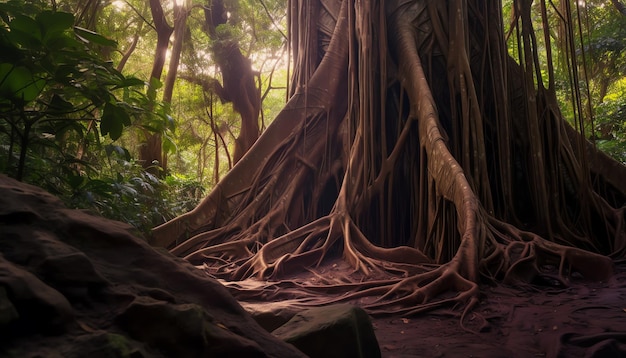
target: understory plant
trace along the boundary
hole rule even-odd
[[[187,204],[177,200],[172,210],[168,208],[170,200],[178,196],[177,190],[178,182],[167,183],[146,172],[132,159],[129,151],[115,143],[129,127],[140,127],[148,131],[170,132],[174,123],[169,115],[169,108],[146,95],[146,82],[138,78],[124,75],[100,55],[100,51],[116,47],[115,42],[95,32],[75,26],[75,17],[70,13],[48,9],[44,3],[15,1],[0,3],[0,171],[14,178],[40,186],[61,197],[71,206],[91,209],[105,216],[126,221],[143,231],[173,216]]]

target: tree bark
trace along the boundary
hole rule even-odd
[[[169,40],[174,30],[168,23],[163,10],[160,0],[150,0],[149,2],[155,28],[157,35],[157,42],[153,64],[150,76],[150,81],[148,89],[148,96],[153,102],[156,98],[156,93],[155,82],[160,81],[165,63],[167,50],[169,46]],[[144,130],[145,142],[141,145],[139,153],[139,159],[143,166],[152,174],[160,177],[166,170],[163,158],[162,139],[160,133],[152,133],[148,130]]]
[[[242,157],[252,146],[259,136],[259,116],[261,105],[260,90],[256,85],[256,75],[252,68],[251,61],[242,54],[238,42],[233,37],[218,34],[217,27],[221,25],[227,24],[227,14],[222,0],[212,0],[205,10],[205,20],[207,31],[213,40],[212,51],[215,57],[215,61],[219,67],[222,75],[222,91],[218,94],[223,102],[232,102],[233,108],[241,117],[241,125],[239,133],[235,141],[234,162],[238,162]]]
[[[618,0],[611,0],[611,1],[614,6],[622,15],[626,16],[626,5],[625,5]]]
[[[154,229],[151,241],[225,279],[235,296],[279,300],[296,297],[312,305],[349,300],[365,306],[370,312],[411,314],[443,306],[463,307],[462,316],[478,302],[480,283],[502,281],[512,284],[548,280],[565,286],[574,271],[592,280],[604,280],[612,273],[612,258],[626,256],[626,236],[623,206],[626,201],[626,188],[618,178],[626,174],[624,167],[597,152],[560,117],[553,86],[544,88],[530,14],[532,1],[514,1],[519,16],[513,24],[520,50],[516,61],[507,54],[500,3],[474,0],[435,1],[293,0],[290,10],[297,67],[293,96],[269,128],[196,209]],[[316,18],[305,18],[309,7],[317,9]],[[318,50],[322,60],[317,63],[310,56]],[[236,282],[251,277],[257,280],[242,285]]]
[[[174,38],[167,72],[163,92],[163,102],[166,103],[171,104],[175,81],[177,77],[179,64],[187,30],[187,25],[188,11],[187,6],[183,3],[182,5],[174,4]],[[161,166],[165,172],[167,169],[167,152],[161,148],[162,163]]]

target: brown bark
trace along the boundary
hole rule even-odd
[[[175,82],[177,77],[179,64],[187,30],[187,19],[189,14],[185,4],[181,5],[174,4],[174,36],[168,69],[163,90],[163,103],[171,103]],[[161,165],[163,171],[167,171],[167,153],[161,149],[161,154],[162,158]]]
[[[216,62],[222,73],[222,91],[217,93],[223,102],[232,102],[233,108],[241,117],[241,125],[239,134],[235,141],[234,162],[238,162],[241,158],[252,146],[259,136],[259,115],[261,106],[260,91],[255,82],[256,74],[252,69],[250,60],[241,53],[240,46],[234,38],[223,38],[218,35],[216,30],[218,26],[226,24],[227,20],[226,10],[222,0],[213,0],[205,10],[205,21],[207,30],[213,41],[212,49]]]
[[[130,44],[126,50],[122,55],[122,57],[116,68],[117,71],[122,72],[128,60],[136,48],[137,45],[139,40],[140,34],[138,29],[138,32],[134,35],[133,39]]]
[[[174,36],[168,69],[168,70],[164,84],[163,97],[163,101],[167,103],[171,103],[174,85],[177,76],[179,64],[185,38],[185,34],[187,30],[186,23],[188,15],[188,10],[185,5],[180,5],[174,4]]]
[[[618,0],[611,0],[611,1],[614,6],[622,15],[626,16],[626,5],[625,5]]]
[[[174,30],[168,23],[163,10],[160,0],[150,0],[149,2],[155,29],[157,33],[157,42],[155,52],[154,60],[150,76],[150,82],[148,90],[148,95],[152,100],[156,100],[156,88],[153,87],[155,81],[160,81],[165,63],[167,49],[169,46],[169,39]],[[139,158],[142,164],[148,171],[154,175],[159,176],[166,170],[163,158],[162,139],[160,133],[152,133],[144,129],[145,141],[140,148],[139,154]]]
[[[308,304],[354,301],[377,313],[411,314],[443,306],[462,307],[461,317],[478,302],[480,283],[499,281],[528,284],[545,281],[565,286],[575,272],[593,280],[605,280],[613,271],[610,257],[623,258],[626,253],[626,236],[622,206],[626,197],[622,166],[599,154],[561,119],[554,93],[542,85],[530,10],[531,1],[516,1],[517,16],[513,24],[520,49],[518,63],[508,56],[499,3],[468,0],[441,2],[390,0],[384,2],[347,0],[340,2],[320,0],[315,3],[292,1],[291,14],[304,14],[309,5],[319,8],[318,19],[300,22],[298,38],[307,43],[294,45],[302,58],[294,61],[305,67],[296,70],[300,82],[286,106],[253,147],[195,210],[154,229],[151,242],[204,267],[212,274],[234,282],[228,286],[238,297],[272,299],[300,298]],[[323,55],[319,64],[308,61],[311,45]],[[309,24],[318,23],[317,43],[310,44]],[[329,46],[324,46],[324,28],[332,27]],[[344,272],[336,272],[331,265],[350,267]],[[237,281],[251,277],[258,280],[241,285]]]

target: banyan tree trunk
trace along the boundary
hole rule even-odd
[[[499,2],[472,0],[433,1],[293,0],[290,7],[295,64],[293,94],[286,106],[251,149],[196,209],[154,229],[150,242],[164,247],[224,279],[240,299],[299,299],[303,305],[354,299],[374,313],[413,313],[446,305],[462,305],[467,311],[477,300],[480,283],[497,281],[566,284],[573,272],[593,280],[610,276],[614,259],[623,259],[626,249],[623,206],[626,200],[625,168],[599,153],[561,118],[553,88],[544,88],[538,67],[536,43],[530,20],[530,1],[515,1],[520,58],[514,59],[507,53]]]

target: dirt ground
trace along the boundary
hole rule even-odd
[[[485,295],[477,308],[465,318],[463,328],[457,313],[437,311],[412,317],[374,317],[373,322],[383,357],[598,357],[626,357],[626,263],[616,266],[615,275],[607,282],[591,283],[580,280],[572,282],[568,287],[543,287],[533,286],[523,289],[500,286],[483,288]]]

